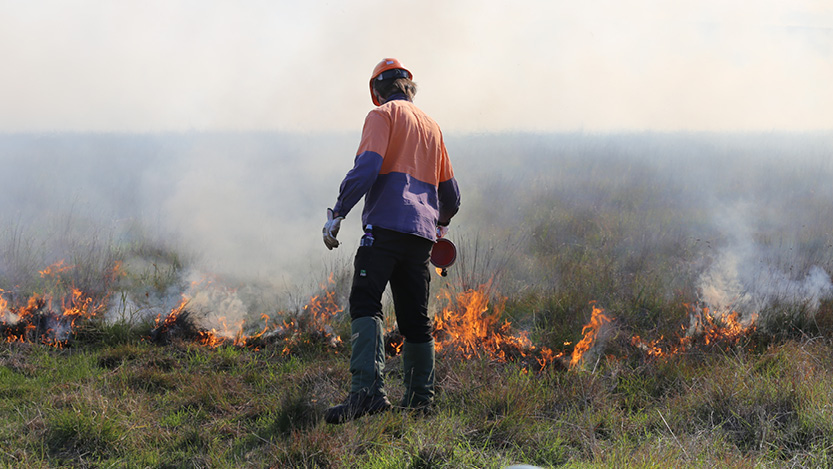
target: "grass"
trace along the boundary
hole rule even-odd
[[[542,373],[527,372],[521,365],[487,360],[459,361],[448,355],[438,363],[438,411],[428,416],[391,412],[335,427],[321,421],[323,408],[342,397],[346,382],[347,354],[313,353],[287,357],[273,351],[228,347],[212,349],[181,343],[163,347],[141,342],[113,347],[81,347],[64,350],[24,344],[5,344],[0,350],[0,436],[4,442],[0,460],[9,467],[25,463],[34,467],[74,466],[237,467],[500,467],[519,462],[544,466],[585,465],[594,467],[691,465],[695,466],[812,465],[830,460],[833,443],[833,370],[833,342],[818,338],[772,344],[760,353],[740,347],[727,351],[681,354],[667,359],[631,360],[607,355],[593,371],[545,369]],[[388,383],[395,396],[397,382]]]
[[[63,251],[27,235],[24,225],[9,225],[1,252],[0,286],[5,300],[18,303],[37,291],[58,303],[73,287],[85,290],[107,313],[78,323],[64,349],[37,343],[0,343],[0,467],[108,467],[499,468],[520,463],[554,467],[828,467],[833,454],[833,301],[823,288],[818,304],[789,296],[812,287],[803,280],[814,266],[832,272],[830,196],[822,183],[831,172],[828,162],[793,160],[785,171],[780,154],[808,150],[795,141],[770,151],[763,142],[660,136],[576,144],[578,137],[527,136],[503,147],[486,136],[454,151],[464,162],[455,169],[479,183],[465,189],[464,207],[452,233],[461,255],[448,278],[433,281],[434,309],[451,304],[439,290],[457,293],[488,284],[489,313],[500,312],[499,325],[510,320],[513,332],[524,331],[537,349],[507,362],[484,356],[464,357],[449,347],[438,354],[436,411],[426,416],[394,411],[331,427],[322,421],[323,410],[344,398],[349,385],[349,341],[327,346],[327,337],[349,335],[348,312],[311,319],[310,295],[288,291],[290,309],[276,307],[277,292],[259,292],[260,285],[234,284],[206,292],[217,303],[248,311],[249,334],[264,326],[259,313],[270,313],[272,326],[295,321],[284,335],[252,340],[247,347],[224,345],[212,348],[172,335],[157,343],[151,340],[156,315],[169,312],[190,289],[192,253],[137,233],[124,237],[81,227],[77,219],[53,239]],[[688,328],[690,305],[701,301],[704,276],[720,265],[736,266],[738,284],[761,278],[745,271],[786,273],[792,283],[786,295],[755,282],[746,290],[765,298],[756,327],[735,340],[710,343],[700,340],[672,355],[657,358],[630,341],[635,334],[669,349]],[[612,319],[585,361],[571,368],[558,361],[540,369],[535,360],[543,347],[569,355],[591,317],[591,300]],[[337,259],[316,294],[343,308],[349,291],[350,265]],[[740,194],[764,202],[728,217],[715,216],[715,200],[731,205]],[[387,365],[388,391],[393,402],[401,398],[401,357],[389,356]],[[508,158],[518,173],[510,178],[497,177],[485,170]],[[52,251],[61,251],[70,269],[46,276],[37,272],[58,261]],[[746,166],[726,156],[738,150],[768,156]],[[194,311],[190,318],[202,327],[205,315]],[[313,330],[324,320],[328,334]]]

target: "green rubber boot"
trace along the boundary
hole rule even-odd
[[[424,410],[429,410],[433,404],[434,394],[434,377],[435,353],[434,340],[428,342],[416,344],[405,341],[402,350],[402,357],[405,391],[401,405],[403,407]]]
[[[350,393],[343,403],[328,409],[325,414],[325,421],[329,423],[342,423],[362,416],[387,410],[391,407],[384,389],[383,373],[385,364],[384,338],[381,320],[371,317],[355,318],[351,324],[352,335],[351,339],[352,347],[350,370],[352,376]]]
[[[385,364],[384,334],[381,320],[374,317],[364,317],[353,320],[351,324],[352,334],[351,339],[352,349],[350,371],[352,375],[351,388],[351,393],[357,393],[363,390],[372,395],[386,395],[384,388],[384,379],[383,375]]]

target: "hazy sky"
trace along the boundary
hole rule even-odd
[[[367,84],[371,70],[382,57],[395,56],[411,69],[420,88],[416,101],[448,131],[483,132],[513,130],[558,131],[679,130],[800,130],[833,128],[833,3],[829,0],[641,0],[591,1],[533,0],[356,1],[88,0],[0,0],[0,132],[37,131],[120,131],[245,130],[358,131],[371,104]]]

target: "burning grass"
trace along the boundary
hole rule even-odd
[[[199,319],[187,309],[191,298],[184,294],[179,305],[164,316],[158,315],[154,321],[155,326],[151,331],[151,340],[155,343],[164,345],[174,340],[192,341],[207,347],[214,348],[221,346],[247,347],[257,349],[265,347],[279,347],[282,354],[289,354],[299,348],[319,344],[338,351],[342,343],[340,336],[335,331],[331,323],[342,309],[335,300],[335,292],[325,288],[321,294],[314,295],[302,309],[295,313],[277,313],[274,320],[266,313],[260,315],[261,323],[253,328],[249,327],[243,319],[230,326],[224,316],[219,317],[220,328],[207,329],[198,325]]]
[[[591,355],[596,359],[605,347],[609,330],[615,330],[614,318],[594,302],[590,302],[591,314],[571,350],[572,341],[566,341],[559,350],[533,344],[528,331],[515,328],[505,316],[506,298],[494,292],[490,281],[476,288],[454,293],[449,289],[441,290],[438,300],[439,308],[434,320],[436,347],[442,357],[467,360],[483,358],[497,362],[523,363],[524,369],[540,372],[548,368],[565,369],[579,366]],[[333,327],[343,309],[336,301],[331,274],[329,284],[321,284],[321,292],[295,313],[260,314],[260,321],[249,324],[243,318],[230,323],[221,315],[214,321],[219,326],[209,328],[200,325],[205,318],[189,309],[193,296],[212,288],[210,295],[214,299],[219,294],[232,297],[236,292],[218,286],[212,281],[195,282],[176,307],[155,317],[147,339],[162,346],[177,341],[191,342],[210,348],[229,346],[257,349],[266,347],[280,349],[282,354],[290,354],[302,348],[321,346],[339,351],[343,343]],[[97,301],[74,287],[57,301],[54,296],[31,295],[23,306],[12,306],[0,290],[0,332],[7,342],[30,342],[62,347],[69,345],[78,323],[99,316],[106,308],[106,298]],[[666,357],[699,347],[732,346],[755,330],[755,314],[742,321],[735,311],[716,316],[706,305],[685,306],[689,312],[689,323],[674,340],[666,340],[663,336],[649,341],[636,334],[630,338],[630,345],[649,358]],[[386,346],[389,356],[398,355],[403,339],[394,331],[389,331]],[[42,275],[57,279],[73,267],[57,263],[41,271]]]
[[[178,304],[168,312],[155,317],[147,338],[153,343],[165,345],[175,342],[190,342],[211,348],[230,346],[257,349],[266,347],[280,349],[282,354],[291,354],[302,348],[322,346],[338,351],[343,343],[333,327],[343,309],[336,301],[331,274],[329,283],[321,286],[321,292],[295,313],[260,314],[260,321],[249,324],[244,318],[230,322],[222,315],[214,313],[216,327],[203,327],[205,313],[195,313],[190,307],[195,296],[209,292],[208,297],[225,299],[235,296],[235,292],[220,286],[211,280],[193,282]],[[515,330],[509,320],[503,319],[505,298],[491,298],[491,282],[453,296],[447,289],[441,293],[444,306],[434,319],[437,349],[441,354],[467,359],[482,357],[501,362],[521,362],[539,371],[549,366],[563,367],[562,357],[565,352],[557,353],[545,347],[539,348],[532,343],[527,332]],[[80,323],[101,315],[107,308],[107,298],[97,301],[72,287],[70,292],[59,300],[52,296],[31,295],[23,306],[13,306],[0,294],[0,332],[7,342],[41,343],[61,347],[69,345]],[[71,271],[72,267],[59,262],[41,271],[41,275],[55,279],[54,288],[61,289],[61,275]],[[397,355],[403,340],[392,332],[388,345],[389,354]],[[231,301],[219,301],[220,304],[238,304]]]
[[[175,307],[154,317],[142,337],[127,344],[94,350],[80,342],[66,356],[51,346],[71,346],[83,326],[101,319],[108,303],[56,281],[51,285],[58,294],[25,296],[3,291],[3,333],[16,339],[0,350],[0,417],[12,422],[0,434],[19,449],[0,455],[0,462],[38,466],[136,463],[151,466],[195,464],[213,466],[248,464],[265,466],[314,464],[320,467],[366,466],[381,461],[445,467],[505,465],[521,461],[545,466],[587,462],[616,465],[634,463],[659,464],[669,457],[681,466],[693,461],[820,462],[801,448],[823,453],[833,446],[833,433],[825,410],[833,404],[833,379],[820,359],[833,345],[808,343],[804,349],[758,355],[746,347],[757,327],[756,317],[731,312],[719,314],[702,302],[691,302],[672,339],[644,339],[630,313],[604,309],[598,301],[573,307],[574,322],[560,327],[568,339],[547,348],[529,316],[507,308],[509,301],[488,282],[473,289],[440,289],[434,330],[438,353],[438,413],[428,417],[380,415],[333,432],[320,421],[324,407],[342,397],[348,364],[338,333],[345,316],[330,281],[297,310],[231,321],[216,310],[209,321],[198,307],[201,294],[234,308],[237,292],[207,281],[186,290]],[[70,334],[61,336],[39,323],[59,313]],[[388,354],[397,355],[402,342],[391,330]],[[51,267],[52,278],[70,273],[69,266]],[[63,375],[54,383],[43,380],[60,369]],[[817,384],[805,384],[800,376],[810,376]],[[738,386],[757,380],[751,391]],[[47,405],[30,404],[32,396]]]
[[[94,350],[80,346],[65,355],[35,339],[7,344],[0,351],[0,376],[7,388],[0,394],[0,415],[17,434],[0,432],[16,449],[0,456],[3,463],[96,465],[140,462],[144,465],[293,465],[314,464],[320,467],[367,466],[373,461],[404,461],[441,467],[506,465],[521,461],[545,466],[586,462],[617,465],[640,461],[657,465],[665,456],[682,465],[699,461],[819,462],[802,447],[822,451],[833,444],[833,432],[823,410],[833,405],[830,344],[824,341],[775,348],[759,356],[740,346],[755,326],[733,327],[735,315],[718,316],[702,305],[689,309],[690,317],[674,342],[656,341],[650,347],[636,342],[617,348],[627,330],[627,319],[605,310],[596,302],[584,306],[585,324],[574,332],[576,341],[556,350],[536,345],[531,334],[508,319],[507,302],[488,285],[456,293],[441,292],[437,315],[438,381],[438,413],[425,417],[388,414],[366,418],[358,425],[348,424],[335,433],[319,420],[324,407],[341,397],[347,377],[347,354],[328,353],[341,309],[332,290],[325,288],[297,312],[251,324],[235,323],[225,331],[200,326],[201,316],[190,311],[187,296],[167,314],[155,317],[149,341]],[[83,295],[68,295],[60,310],[101,309]],[[32,303],[48,312],[45,300]],[[61,376],[46,386],[45,376]],[[6,306],[5,311],[20,313],[20,308]]]
[[[78,322],[90,319],[101,313],[105,306],[103,302],[98,302],[79,290],[73,289],[70,293],[58,299],[52,295],[47,296],[33,295],[26,300],[25,306],[14,306],[1,296],[4,292],[0,289],[0,336],[6,342],[20,342],[41,343],[58,347],[63,347],[69,344],[74,330]]]
[[[512,326],[512,322],[504,318],[505,298],[498,296],[494,299],[490,281],[474,289],[470,289],[454,294],[448,289],[441,291],[439,301],[441,306],[434,318],[434,336],[437,353],[444,357],[467,360],[475,358],[483,358],[498,362],[518,362],[539,371],[549,366],[564,366],[559,360],[563,354],[557,354],[545,347],[539,348],[533,344],[527,331],[518,330]],[[389,355],[397,355],[404,339],[392,330],[386,341],[386,348]]]
[[[662,336],[649,342],[636,335],[631,338],[631,344],[651,358],[667,358],[671,356],[698,348],[717,348],[722,349],[733,347],[756,331],[757,327],[755,322],[758,316],[754,313],[746,320],[741,320],[741,316],[738,312],[734,311],[719,315],[712,312],[708,307],[701,304],[685,306],[689,309],[689,326],[681,325],[681,332],[674,340],[667,340]]]
[[[292,313],[261,314],[259,322],[248,323],[244,318],[228,321],[224,315],[214,315],[214,327],[206,327],[200,324],[206,321],[207,313],[196,313],[188,309],[195,295],[203,295],[207,290],[213,299],[220,295],[233,296],[235,291],[217,285],[211,279],[192,283],[187,293],[183,293],[179,304],[166,313],[157,314],[146,338],[155,344],[166,345],[176,341],[191,342],[211,348],[222,346],[247,347],[257,349],[263,347],[279,347],[285,355],[303,347],[322,345],[334,349],[341,348],[341,340],[331,324],[342,309],[335,301],[335,292],[323,285],[320,294],[314,296],[299,311]],[[28,295],[15,291],[0,290],[0,339],[5,342],[36,343],[62,348],[71,345],[78,334],[102,327],[116,330],[123,326],[130,330],[133,325],[116,322],[107,323],[105,316],[109,307],[110,294],[98,299],[65,282],[74,267],[61,261],[39,271],[41,277],[49,280],[50,290],[58,293],[33,293]],[[114,279],[125,275],[118,261],[107,275]],[[231,302],[231,307],[239,307],[239,302]]]

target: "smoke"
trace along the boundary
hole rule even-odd
[[[101,131],[134,132],[259,130],[340,131],[355,129],[368,109],[367,76],[381,57],[396,56],[412,69],[420,86],[419,103],[449,131],[598,131],[695,129],[717,131],[826,129],[833,120],[833,63],[831,59],[831,7],[816,1],[770,1],[756,9],[737,1],[662,2],[655,0],[592,3],[543,0],[530,0],[515,4],[467,0],[418,2],[363,0],[340,6],[324,2],[121,1],[116,4],[94,0],[67,2],[43,0],[35,4],[13,1],[0,3],[0,54],[9,73],[0,75],[0,131]]]
[[[601,302],[630,294],[633,279],[657,279],[649,294],[662,297],[693,285],[713,312],[739,311],[747,317],[786,303],[812,311],[833,294],[829,232],[833,232],[833,191],[827,183],[832,174],[829,134],[788,135],[644,134],[610,135],[564,134],[449,135],[445,137],[463,196],[463,208],[452,224],[450,237],[464,249],[450,278],[487,279],[500,269],[500,291],[526,291],[538,288],[572,288]],[[119,258],[130,275],[119,279],[121,292],[111,298],[110,316],[157,315],[171,311],[186,295],[191,312],[202,316],[206,327],[221,331],[309,299],[332,271],[339,275],[348,270],[360,235],[361,202],[342,224],[341,249],[327,251],[320,236],[325,209],[335,202],[339,183],[351,166],[359,134],[189,133],[184,134],[24,134],[0,136],[0,181],[4,196],[0,200],[0,289],[34,288],[40,280],[36,272],[60,260],[72,266],[78,288],[107,286],[88,282]]]
[[[726,244],[718,249],[712,264],[702,275],[699,280],[701,299],[717,316],[724,317],[734,311],[744,315],[747,319],[756,315],[767,312],[770,307],[779,304],[800,305],[810,312],[815,312],[823,299],[830,298],[833,293],[833,284],[828,274],[816,264],[807,267],[791,265],[788,272],[780,269],[784,259],[778,259],[791,251],[779,252],[756,241],[753,219],[756,207],[748,203],[739,203],[721,208],[716,215],[715,222],[718,230],[726,239]]]
[[[463,223],[488,227],[474,231],[483,244],[498,246],[497,255],[517,246],[509,240],[524,240],[524,248],[514,252],[500,279],[509,283],[503,291],[537,288],[575,289],[608,307],[636,291],[642,296],[646,290],[656,297],[691,303],[697,295],[713,311],[726,312],[735,309],[749,316],[780,305],[797,305],[811,312],[832,294],[827,272],[831,271],[830,233],[833,228],[833,194],[827,181],[833,174],[830,134],[680,134],[587,135],[583,134],[484,136],[464,138],[456,149],[458,175],[477,181],[466,189],[465,207],[452,233]],[[487,258],[490,251],[481,248],[480,255]],[[582,258],[581,270],[574,266]]]
[[[305,135],[261,134],[181,134],[177,135],[31,134],[0,137],[0,181],[5,195],[0,200],[0,236],[2,240],[0,274],[7,283],[1,289],[23,284],[39,269],[63,259],[68,264],[104,270],[114,256],[127,255],[125,268],[143,273],[143,278],[160,280],[178,265],[222,276],[224,283],[234,285],[258,284],[271,289],[302,289],[326,278],[325,264],[350,255],[343,249],[325,258],[319,232],[326,208],[334,203],[340,179],[351,166],[358,136],[334,134],[319,140]],[[341,238],[348,244],[360,236],[360,226],[346,225]]]
[[[232,337],[235,332],[241,330],[244,323],[249,318],[248,309],[241,298],[237,290],[218,283],[211,277],[192,272],[185,277],[191,281],[188,289],[182,294],[185,301],[187,301],[186,307],[189,311],[206,318],[203,326],[220,336],[227,337]]]

